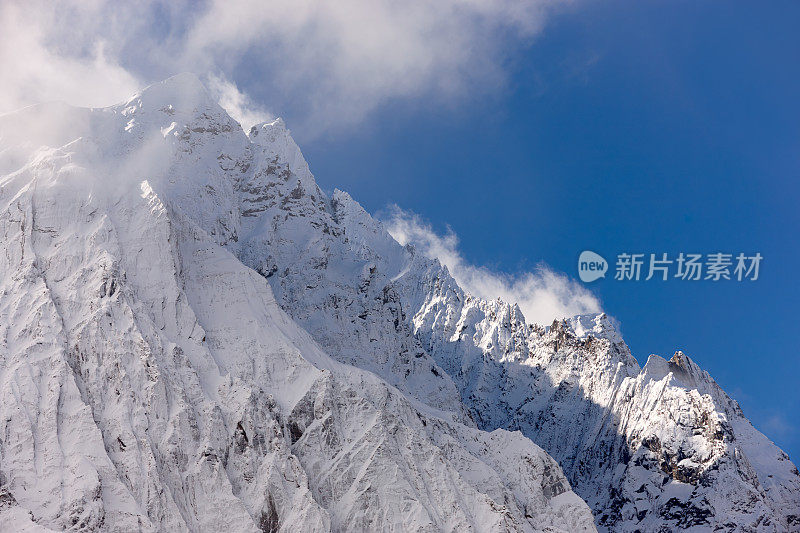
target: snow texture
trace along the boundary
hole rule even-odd
[[[430,384],[410,380],[406,394],[371,371],[337,362],[279,306],[266,276],[242,263],[245,239],[255,242],[273,226],[260,212],[271,195],[266,184],[277,175],[291,184],[286,207],[296,198],[309,203],[307,229],[297,225],[296,243],[309,241],[324,228],[313,225],[312,210],[330,203],[317,189],[300,153],[278,120],[246,134],[209,96],[194,76],[180,75],[145,90],[124,104],[104,109],[79,109],[57,104],[37,106],[0,117],[0,398],[0,531],[594,531],[590,508],[573,493],[557,462],[522,434],[499,429],[487,432],[461,422],[468,419],[452,381]],[[416,399],[429,393],[434,407]]]
[[[329,197],[319,189],[300,151],[281,119],[254,126],[247,135],[208,95],[196,77],[183,74],[147,88],[124,104],[102,109],[81,109],[58,104],[36,106],[0,117],[0,503],[0,529],[12,531],[550,531],[800,531],[800,475],[787,456],[747,421],[738,405],[680,351],[668,361],[654,354],[641,369],[608,316],[582,315],[547,326],[528,324],[516,304],[466,294],[441,264],[397,243],[349,194],[337,190]]]

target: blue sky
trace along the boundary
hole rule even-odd
[[[589,248],[612,260],[619,253],[760,252],[765,259],[757,282],[616,282],[610,277],[588,285],[607,312],[620,319],[625,340],[642,363],[651,352],[667,356],[681,348],[711,374],[741,405],[753,422],[797,461],[800,456],[800,360],[795,330],[800,289],[795,273],[800,262],[800,184],[800,2],[783,0],[768,2],[461,0],[346,0],[319,3],[312,0],[205,0],[144,0],[131,5],[108,1],[61,3],[33,0],[24,4],[0,3],[1,113],[38,101],[59,99],[78,105],[103,106],[121,101],[144,86],[185,70],[197,73],[232,114],[246,125],[277,115],[285,117],[323,189],[346,189],[371,212],[386,216],[394,204],[419,215],[439,236],[458,235],[460,261],[519,278],[542,264],[575,278],[578,253]]]
[[[468,261],[510,273],[531,270],[540,261],[574,277],[578,252],[591,248],[612,259],[620,252],[761,252],[764,257],[759,281],[751,282],[621,282],[606,278],[590,285],[608,312],[621,320],[624,337],[640,362],[653,352],[669,357],[677,348],[688,353],[736,399],[755,424],[797,460],[800,454],[798,377],[800,373],[800,347],[797,340],[800,250],[797,233],[800,228],[800,38],[800,3],[612,2],[579,5],[553,16],[532,46],[515,59],[508,88],[454,108],[407,101],[384,107],[354,133],[308,141],[302,146],[322,187],[346,189],[370,211],[380,211],[393,202],[420,215],[443,235],[449,225],[460,238],[460,250]]]

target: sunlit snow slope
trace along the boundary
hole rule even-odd
[[[105,109],[78,109],[59,104],[40,105],[0,117],[0,485],[0,530],[7,531],[593,531],[590,508],[572,492],[558,464],[520,432],[480,430],[471,423],[451,381],[433,384],[409,381],[406,394],[374,373],[337,362],[277,304],[267,278],[239,261],[241,239],[270,229],[259,217],[252,190],[272,180],[276,161],[304,168],[300,153],[250,137],[209,97],[197,78],[183,74],[146,89],[123,104]],[[319,204],[330,202],[310,183],[306,183]]]
[[[516,305],[465,294],[443,266],[398,243],[344,191],[327,196],[319,188],[281,120],[255,126],[247,136],[189,74],[150,87],[120,106],[89,111],[51,103],[0,117],[0,516],[0,529],[249,531],[579,531],[597,528],[613,531],[800,531],[800,476],[788,457],[749,424],[736,403],[683,353],[667,361],[655,355],[641,369],[606,315],[580,316],[544,327],[527,323]]]

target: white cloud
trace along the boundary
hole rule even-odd
[[[274,115],[261,106],[253,102],[248,95],[241,92],[238,87],[223,76],[219,76],[212,74],[209,75],[207,84],[210,92],[217,98],[219,103],[228,113],[233,118],[241,124],[245,131],[249,131],[252,126],[259,123],[274,119]]]
[[[0,97],[0,112],[41,100],[60,99],[80,105],[106,105],[124,99],[140,87],[186,70],[202,76],[214,72],[222,84],[227,103],[246,121],[263,113],[264,106],[292,115],[301,124],[293,124],[293,130],[313,133],[357,124],[380,107],[397,99],[423,98],[445,104],[495,89],[505,83],[505,59],[540,31],[548,4],[542,0],[407,0],[341,0],[333,3],[308,0],[212,0],[205,2],[145,0],[131,4],[105,0],[48,2],[0,3],[0,59],[4,68]]]
[[[10,2],[0,4],[0,62],[2,66],[2,81],[0,85],[0,113],[7,112],[29,104],[50,101],[63,101],[80,106],[104,106],[114,104],[139,89],[140,81],[106,53],[106,42],[102,39],[87,40],[81,53],[70,53],[64,49],[68,47],[52,41],[48,26],[55,25],[54,14],[49,14],[30,6]]]
[[[335,2],[318,2],[310,0],[277,0],[267,3],[251,0],[215,1],[189,32],[186,50],[189,57],[212,57],[217,62],[235,63],[244,56],[270,74],[269,83],[309,110],[311,119],[321,128],[357,123],[381,105],[397,98],[428,96],[450,99],[463,96],[466,91],[487,91],[503,84],[505,77],[503,63],[505,52],[539,32],[544,19],[544,2],[505,0],[411,0],[404,2],[385,0],[342,0]]]
[[[580,314],[601,312],[600,302],[592,293],[576,282],[551,270],[545,265],[541,265],[534,271],[511,276],[468,263],[458,250],[458,238],[451,230],[445,235],[437,234],[417,216],[394,207],[388,220],[384,221],[389,232],[401,244],[412,244],[426,256],[437,259],[445,265],[462,288],[475,295],[485,299],[500,298],[507,302],[518,303],[528,321],[548,325],[556,318],[562,318]]]

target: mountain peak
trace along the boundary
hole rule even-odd
[[[330,200],[316,185],[298,146],[281,118],[255,125],[247,136],[193,74],[184,73],[150,86],[123,104],[101,109],[48,106],[0,118],[0,311],[0,372],[3,449],[0,522],[18,531],[33,523],[54,529],[107,529],[159,531],[290,529],[433,529],[594,531],[587,499],[604,531],[712,530],[796,531],[800,477],[788,458],[751,426],[740,410],[705,372],[680,351],[669,361],[653,354],[641,370],[624,343],[616,320],[603,313],[556,320],[550,333],[525,324],[519,306],[468,295],[439,263],[403,248],[348,194],[337,189]],[[19,158],[13,143],[31,123],[43,131],[27,132]],[[45,139],[50,151],[26,139]]]
[[[264,145],[268,145],[275,142],[280,138],[290,136],[290,133],[286,127],[285,123],[282,118],[278,117],[270,121],[266,121],[252,126],[248,135],[254,144]]]
[[[304,181],[311,177],[311,173],[300,149],[292,137],[282,118],[275,119],[257,124],[252,127],[248,135],[251,142],[255,145],[261,147],[263,152],[276,156],[281,165],[287,165],[292,172]]]
[[[198,76],[189,72],[184,72],[172,76],[161,81],[152,84],[144,88],[139,94],[155,93],[160,92],[167,92],[184,97],[199,94],[208,95],[208,91]]]
[[[568,319],[568,324],[572,329],[577,337],[584,338],[590,334],[595,337],[607,339],[613,343],[622,342],[622,338],[619,332],[619,328],[617,322],[605,313],[593,314],[577,315]]]
[[[199,78],[194,73],[184,72],[148,86],[130,98],[122,107],[128,109],[132,106],[147,110],[161,110],[171,114],[178,112],[191,113],[200,109],[219,113],[224,111],[210,94]]]

